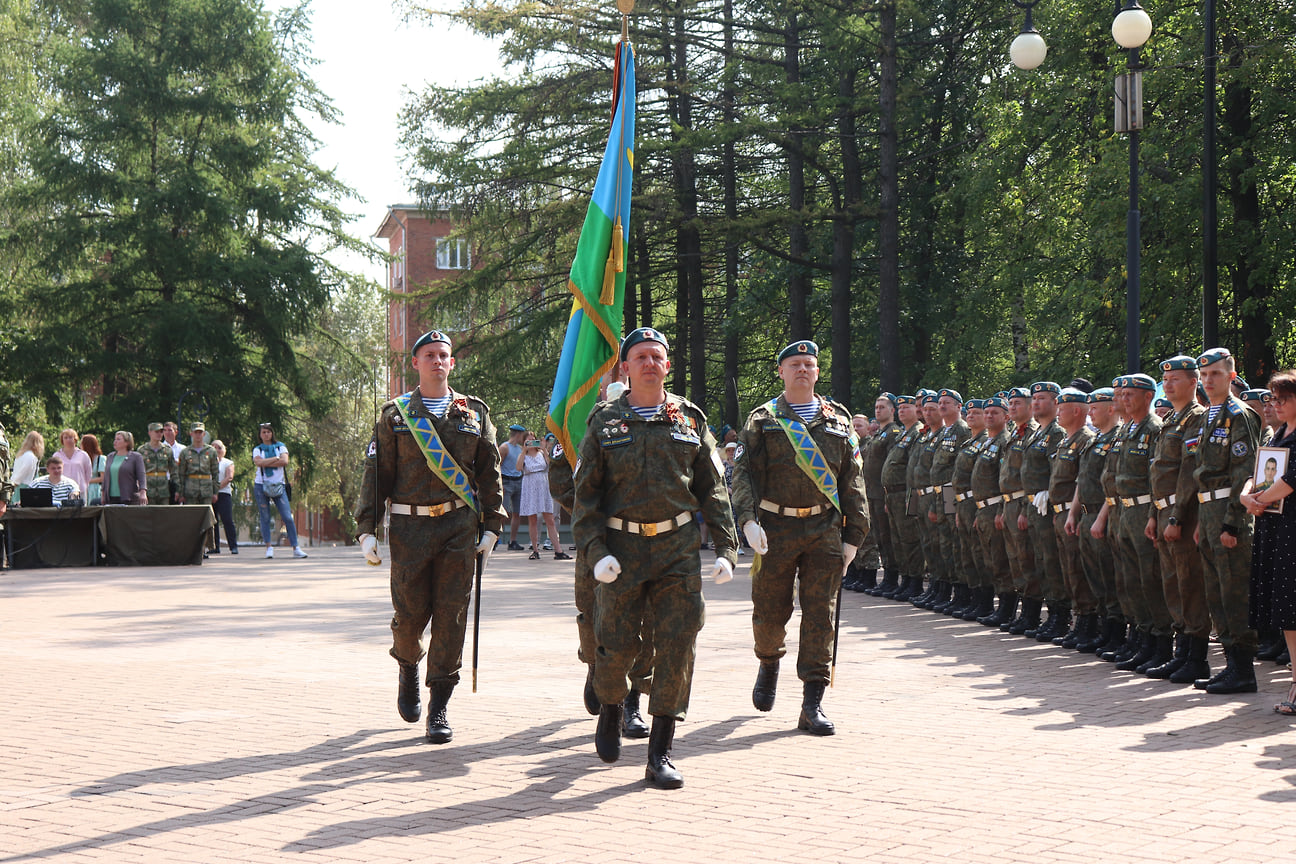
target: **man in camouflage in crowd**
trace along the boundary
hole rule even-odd
[[[1074,646],[1080,653],[1094,653],[1113,640],[1117,631],[1123,632],[1124,624],[1117,598],[1114,563],[1111,543],[1103,533],[1095,536],[1093,528],[1104,506],[1106,497],[1102,481],[1108,453],[1117,433],[1116,414],[1113,388],[1099,388],[1086,396],[1089,417],[1096,431],[1081,450],[1074,494],[1064,530],[1078,538],[1083,576],[1093,597],[1099,628]]]
[[[1210,403],[1194,453],[1199,509],[1198,545],[1202,555],[1207,602],[1227,660],[1226,667],[1210,679],[1198,679],[1193,685],[1210,693],[1256,692],[1257,686],[1253,664],[1257,635],[1249,626],[1249,586],[1254,518],[1241,504],[1240,495],[1245,482],[1251,478],[1261,435],[1261,417],[1230,393],[1230,383],[1236,376],[1234,358],[1225,348],[1215,348],[1198,357],[1198,365]]]
[[[997,395],[984,401],[983,413],[986,425],[986,437],[975,458],[970,481],[975,510],[974,529],[979,542],[979,557],[984,561],[993,593],[998,596],[998,607],[991,613],[977,618],[982,625],[997,627],[1011,621],[1016,612],[1018,598],[1014,588],[1005,535],[1001,526],[1004,500],[999,483],[1002,462],[1005,457],[1011,434],[1007,427],[1007,399]]]
[[[191,426],[192,444],[181,453],[177,470],[177,492],[179,504],[215,504],[219,484],[219,459],[214,448],[205,443],[205,427],[203,423],[196,423]]]
[[[1120,504],[1117,538],[1126,563],[1129,584],[1128,595],[1137,629],[1134,635],[1137,650],[1117,662],[1117,669],[1144,673],[1172,659],[1172,619],[1166,602],[1157,552],[1145,532],[1149,514],[1155,513],[1149,469],[1160,434],[1162,421],[1151,409],[1156,384],[1150,376],[1139,373],[1117,377],[1113,382],[1116,399],[1121,402],[1127,422],[1120,436],[1120,446],[1116,451],[1115,492]]]
[[[584,705],[590,715],[599,715],[601,707],[594,685],[594,667],[597,645],[594,623],[596,583],[590,563],[581,550],[577,547],[574,565],[574,588],[578,637],[578,658],[588,666],[583,696]],[[646,619],[641,632],[642,643],[639,655],[629,672],[630,688],[623,704],[622,735],[637,740],[648,737],[650,731],[642,716],[639,695],[651,693],[653,649],[651,621]],[[570,513],[574,506],[575,495],[572,468],[561,443],[554,442],[550,451],[548,480],[551,497]],[[605,395],[614,400],[625,390],[621,382],[611,382]]]
[[[1188,452],[1189,441],[1195,448],[1206,409],[1195,399],[1199,378],[1197,363],[1194,357],[1179,355],[1161,362],[1163,388],[1172,410],[1165,418],[1149,470],[1154,504],[1144,532],[1156,544],[1159,555],[1164,595],[1177,642],[1172,660],[1147,670],[1148,677],[1186,683],[1211,676],[1207,658],[1211,623],[1206,602],[1202,558],[1192,538],[1197,525],[1198,502],[1196,497],[1195,454]]]
[[[700,568],[701,533],[693,513],[702,512],[718,556],[711,574],[720,583],[732,578],[737,542],[721,459],[701,408],[663,389],[670,367],[667,338],[653,328],[638,328],[622,340],[619,357],[631,387],[616,400],[599,403],[590,414],[574,477],[573,532],[578,548],[593,565],[596,589],[595,687],[601,706],[594,744],[601,759],[613,763],[620,757],[623,704],[631,686],[627,676],[640,653],[642,622],[651,612],[656,656],[648,712],[653,715],[646,778],[660,788],[679,788],[684,780],[670,759],[675,725],[686,716],[691,689],[697,634],[705,621]]]
[[[950,613],[965,620],[976,620],[993,612],[995,591],[987,560],[983,556],[974,527],[977,511],[971,480],[977,457],[987,440],[984,412],[984,399],[971,399],[962,405],[970,434],[956,453],[951,481],[954,493],[955,509],[954,524],[956,540],[956,562],[969,584],[969,598],[962,608],[954,610]]]
[[[939,558],[939,542],[929,515],[937,490],[931,484],[931,467],[944,427],[940,417],[937,392],[929,390],[920,390],[918,402],[923,418],[924,429],[917,443],[917,450],[911,458],[909,479],[910,507],[918,516],[919,534],[925,569],[931,578],[929,589],[924,593],[912,598],[914,604],[923,608],[931,609],[950,600],[953,586]],[[897,594],[894,599],[904,600],[903,594]]]
[[[893,590],[898,588],[912,596],[919,593],[913,586],[921,586],[923,567],[922,551],[918,531],[918,517],[910,513],[908,502],[910,491],[907,485],[908,468],[922,430],[915,397],[900,394],[896,399],[899,431],[887,454],[882,467],[881,478],[886,496],[884,513],[879,513],[870,507],[870,516],[875,520],[887,519],[890,525],[897,572],[887,571],[883,584],[890,580]],[[872,594],[877,593],[875,589],[864,592]]]
[[[748,541],[759,554],[752,567],[753,628],[759,668],[752,702],[761,712],[773,708],[780,659],[785,653],[786,625],[792,614],[794,593],[799,601],[801,617],[797,673],[804,686],[798,728],[816,735],[833,735],[835,728],[822,712],[822,696],[830,679],[835,613],[842,573],[870,529],[862,462],[846,408],[814,393],[819,374],[817,345],[806,339],[788,345],[778,356],[778,373],[786,388],[778,398],[752,411],[738,436],[742,449],[733,478],[734,511]],[[812,476],[802,467],[809,456],[827,470]]]
[[[1056,537],[1047,498],[1052,458],[1065,433],[1057,421],[1057,398],[1061,388],[1051,380],[1032,383],[1030,390],[1031,416],[1040,426],[1025,440],[1021,471],[1022,489],[1027,503],[1018,517],[1018,528],[1028,532],[1034,552],[1040,588],[1048,605],[1048,619],[1040,627],[1027,630],[1023,635],[1045,642],[1065,633],[1070,623],[1071,605],[1062,576]]]
[[[447,381],[456,364],[449,336],[434,329],[420,336],[414,343],[411,363],[419,378],[416,389],[382,405],[366,455],[362,485],[355,515],[360,546],[370,564],[380,564],[374,534],[386,511],[390,512],[391,595],[393,607],[391,656],[398,662],[398,712],[405,722],[417,722],[421,711],[418,666],[427,656],[426,680],[430,693],[425,740],[435,744],[448,743],[454,735],[447,716],[447,704],[459,680],[476,557],[480,555],[483,568],[498,536],[503,516],[499,448],[487,405],[477,398],[454,391]],[[447,453],[454,464],[435,472],[428,459],[444,460]],[[424,632],[431,625],[431,640],[425,644]]]
[[[866,491],[873,528],[864,540],[875,537],[883,568],[888,572],[897,569],[897,557],[890,524],[885,512],[886,492],[882,477],[882,468],[890,451],[904,431],[896,421],[897,396],[885,391],[876,399],[874,407],[879,431],[864,443],[865,438],[861,435]],[[876,570],[871,575],[865,565],[852,585],[848,578],[847,589],[861,591],[876,584]],[[855,432],[860,435],[858,425]]]
[[[1031,415],[1031,397],[1028,388],[1014,387],[1008,392],[1008,414],[1011,422],[1009,444],[1000,468],[1000,489],[1005,501],[1003,511],[996,520],[996,525],[1004,530],[1007,551],[1015,589],[1020,599],[1020,611],[1015,619],[1000,624],[1000,629],[1017,636],[1039,627],[1043,596],[1036,570],[1035,554],[1026,525],[1022,520],[1031,504],[1022,484],[1022,469],[1027,443],[1040,426]]]
[[[1087,427],[1088,405],[1087,394],[1068,386],[1057,396],[1058,422],[1065,434],[1054,455],[1048,491],[1048,508],[1051,515],[1065,589],[1073,604],[1074,622],[1070,632],[1052,638],[1054,643],[1070,650],[1092,638],[1098,631],[1096,600],[1084,573],[1079,537],[1066,529],[1067,521],[1073,517],[1072,508],[1078,483],[1081,454],[1088,446],[1095,433]]]
[[[1269,390],[1261,388],[1252,388],[1241,393],[1238,398],[1259,415],[1261,419],[1261,434],[1259,446],[1269,446],[1278,425],[1281,425],[1276,416],[1272,396]]]
[[[149,504],[165,505],[170,503],[170,483],[177,467],[172,449],[163,439],[163,424],[158,422],[148,423],[148,432],[149,440],[143,443],[136,450],[141,454],[145,467],[147,500]]]
[[[953,502],[952,476],[958,451],[971,434],[970,428],[961,415],[963,402],[961,394],[949,388],[942,388],[938,393],[936,402],[941,426],[929,448],[933,448],[929,473],[930,492],[924,496],[932,539],[931,546],[934,557],[932,564],[934,578],[942,578],[954,586],[950,600],[933,606],[933,611],[944,614],[953,614],[965,607],[970,598],[968,575],[962,572],[958,559],[954,523]]]
[[[843,580],[843,590],[856,590],[852,581],[863,577],[876,586],[876,572],[884,567],[876,531],[870,531],[857,551],[854,561],[848,563],[846,574]],[[865,455],[873,436],[869,418],[864,415],[854,415],[851,419],[851,424],[859,443],[861,458]],[[862,577],[856,575],[859,571],[870,575]]]

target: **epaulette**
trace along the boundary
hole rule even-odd
[[[1227,404],[1227,410],[1230,415],[1236,416],[1242,414],[1244,407],[1241,403],[1231,398]]]

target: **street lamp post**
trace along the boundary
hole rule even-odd
[[[1115,115],[1115,130],[1129,134],[1129,204],[1126,229],[1126,343],[1126,366],[1129,373],[1140,372],[1140,324],[1139,317],[1140,297],[1140,225],[1138,171],[1139,132],[1143,124],[1142,101],[1142,65],[1139,50],[1149,37],[1152,29],[1151,19],[1135,0],[1125,0],[1124,6],[1118,5],[1111,29],[1113,37],[1120,46],[1128,50],[1128,72],[1118,77],[1116,84]],[[1032,23],[1032,9],[1040,0],[1011,0],[1015,5],[1025,10],[1025,21],[1021,33],[1015,38],[1010,50],[1011,61],[1022,70],[1031,70],[1042,64],[1047,52],[1046,45]]]

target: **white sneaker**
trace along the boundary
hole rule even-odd
[[[270,559],[274,557],[274,550],[272,546],[267,546],[264,558]]]
[[[293,557],[299,559],[303,559],[308,557],[307,553],[299,547],[294,547],[293,552]]]

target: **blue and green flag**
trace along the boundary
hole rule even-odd
[[[555,434],[573,468],[588,416],[598,397],[600,379],[617,362],[623,313],[634,138],[635,100],[635,67],[632,46],[624,39],[618,42],[613,87],[613,111],[609,136],[570,272],[568,287],[573,295],[572,309],[554,384],[546,427]]]

